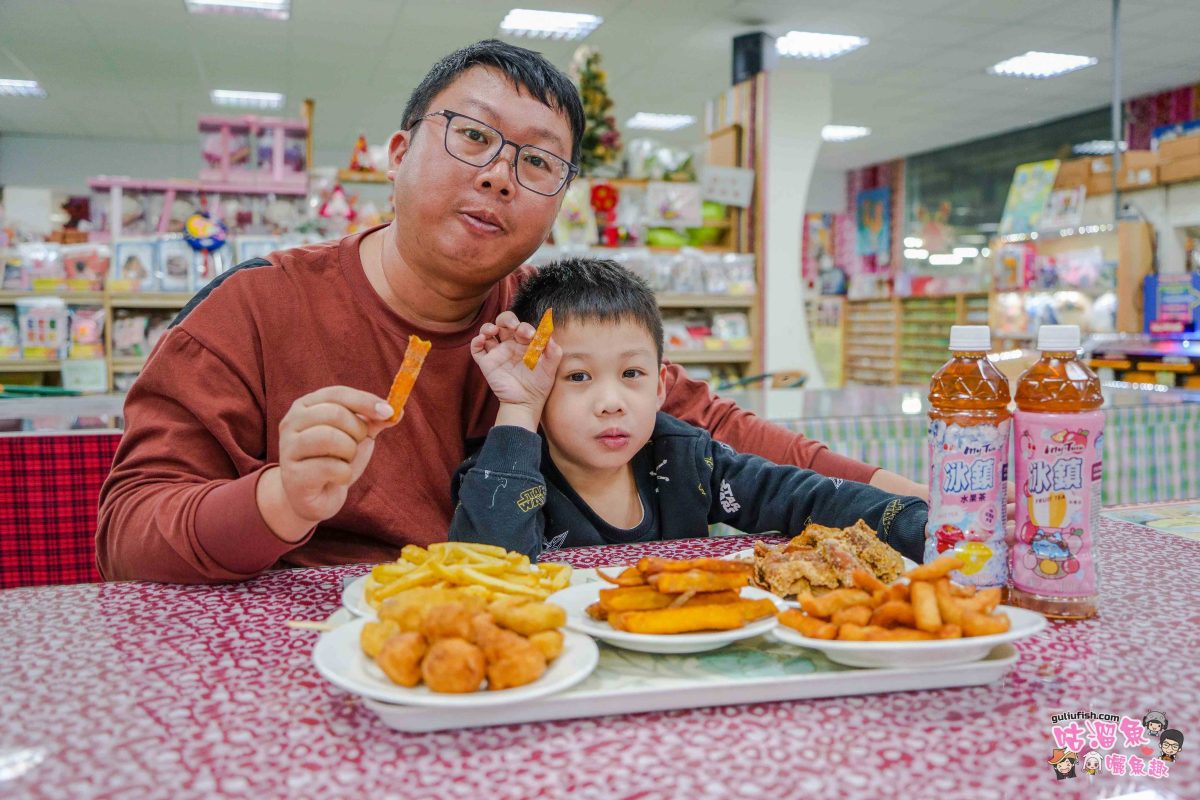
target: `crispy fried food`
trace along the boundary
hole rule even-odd
[[[628,611],[609,614],[609,622],[615,629],[638,634],[671,634],[715,630],[729,630],[744,626],[744,616],[736,603],[716,605],[692,606],[645,611]]]
[[[944,577],[937,580],[934,585],[935,597],[942,620],[948,625],[960,625],[962,618],[962,608],[951,594],[950,589],[951,584],[948,578]]]
[[[488,690],[500,690],[522,686],[533,682],[543,675],[547,667],[547,660],[543,651],[527,639],[518,636],[512,646],[505,648],[497,659],[489,660],[487,666]]]
[[[566,611],[557,605],[538,602],[519,605],[513,605],[498,601],[491,604],[488,610],[499,625],[523,636],[527,636],[561,627],[566,621]]]
[[[915,580],[910,583],[910,597],[917,629],[932,634],[940,630],[943,624],[936,599],[935,590],[933,584],[923,580]]]
[[[589,604],[585,610],[589,617],[598,621],[607,620],[608,612],[600,602]]]
[[[912,605],[903,601],[888,601],[876,608],[869,618],[869,624],[878,627],[888,628],[901,626],[908,627],[916,627],[916,621]]]
[[[387,639],[401,632],[399,625],[394,620],[368,621],[363,627],[360,633],[360,645],[367,656],[374,659],[379,655]]]
[[[755,545],[754,584],[784,597],[820,594],[838,588],[863,588],[870,592],[878,590],[879,586],[863,587],[853,575],[860,571],[886,584],[898,578],[903,568],[903,560],[897,552],[878,538],[872,529],[861,520],[852,527],[840,529],[811,525],[783,546],[771,546],[760,542]]]
[[[867,641],[914,641],[931,640],[936,638],[934,634],[926,631],[904,627],[895,627],[897,628],[885,629],[881,628],[869,631],[866,635]]]
[[[887,585],[870,572],[863,569],[855,569],[851,575],[854,585],[863,590],[873,594],[875,591],[887,589]]]
[[[547,308],[543,314],[532,339],[522,359],[526,367],[531,370],[535,368],[551,337],[553,330],[553,317],[551,308]]]
[[[473,634],[471,621],[473,614],[463,603],[442,603],[428,608],[421,622],[420,631],[430,643],[447,638],[457,638],[472,642]]]
[[[550,562],[532,564],[527,556],[492,545],[461,542],[441,542],[432,544],[426,549],[411,544],[402,548],[400,560],[375,566],[367,583],[365,598],[372,607],[378,608],[386,599],[417,588],[439,588],[456,587],[460,591],[478,594],[485,603],[503,595],[518,595],[542,600],[570,583],[571,568],[565,564]]]
[[[831,616],[830,620],[833,624],[838,625],[851,624],[861,626],[866,626],[872,618],[872,611],[869,605],[856,605],[850,607],[844,608],[837,611]]]
[[[643,557],[637,563],[636,567],[643,575],[650,576],[663,572],[686,572],[692,570],[699,570],[707,572],[729,573],[744,573],[748,575],[753,572],[753,565],[748,562],[711,558],[702,558],[686,560],[675,560],[651,557]]]
[[[394,422],[399,419],[421,369],[424,361],[430,350],[432,344],[414,335],[411,335],[403,359],[402,364],[394,379],[387,400],[393,411],[389,421]]]
[[[1000,634],[1009,630],[1011,622],[1007,614],[986,614],[974,611],[966,611],[963,615],[961,628],[964,634],[969,637]]]
[[[772,600],[768,598],[758,599],[740,599],[731,605],[740,611],[743,621],[747,623],[768,617],[778,612],[778,608]]]
[[[421,665],[420,676],[431,691],[445,693],[466,693],[478,690],[484,679],[486,666],[483,652],[481,648],[463,639],[455,638],[445,638],[432,643]]]
[[[547,630],[528,636],[529,643],[541,651],[547,662],[551,662],[561,654],[564,644],[564,636],[559,630]]]
[[[671,594],[677,594],[689,591],[700,592],[709,592],[738,589],[748,585],[750,580],[750,572],[712,572],[693,569],[683,572],[661,572],[648,578],[648,583],[660,592]]]
[[[662,593],[650,586],[634,586],[599,590],[599,604],[606,613],[636,610],[651,610],[679,605],[711,605],[737,602],[740,596],[738,592],[731,590],[712,592],[702,592],[692,593],[682,604],[677,601],[686,597],[687,593],[677,595]]]
[[[839,629],[837,625],[806,614],[799,610],[790,608],[778,614],[778,618],[780,623],[796,630],[805,636],[816,639],[832,639],[836,637]]]
[[[427,643],[423,636],[414,632],[402,632],[387,638],[375,659],[376,663],[389,679],[402,686],[412,688],[420,682],[422,675],[422,661],[427,652]]]
[[[859,589],[839,589],[819,597],[803,596],[799,598],[802,609],[810,615],[828,619],[834,612],[853,605],[868,602],[871,596]]]
[[[481,612],[486,606],[486,600],[477,587],[418,587],[384,600],[379,607],[378,614],[381,620],[394,620],[403,631],[419,631],[426,613],[433,607],[444,604],[453,603],[462,605],[470,615]]]
[[[912,581],[933,581],[946,576],[951,572],[957,569],[961,569],[965,564],[960,557],[952,554],[944,554],[933,561],[916,567],[904,574]]]
[[[645,577],[636,566],[631,566],[626,568],[615,577],[611,577],[601,570],[597,570],[597,576],[606,582],[622,587],[646,585]]]

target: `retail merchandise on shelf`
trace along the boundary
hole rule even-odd
[[[307,142],[309,126],[305,121],[243,115],[239,116],[201,116],[197,122],[202,141],[202,167],[199,173],[200,184],[208,187],[202,191],[225,192],[250,191],[279,194],[306,194],[308,189]]]

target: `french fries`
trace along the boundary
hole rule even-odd
[[[552,309],[548,307],[539,322],[534,335],[523,357],[523,362],[527,368],[531,370],[535,368],[550,339],[554,329]]]
[[[852,641],[927,641],[999,634],[1008,630],[1011,623],[1007,615],[994,612],[1001,598],[999,588],[979,590],[950,583],[949,574],[963,565],[956,556],[943,556],[930,563],[916,567],[905,574],[910,583],[887,586],[865,571],[857,570],[852,575],[857,589],[839,589],[817,597],[800,596],[801,610],[789,609],[778,615],[779,622],[812,639]]]
[[[411,335],[401,365],[393,381],[387,401],[394,411],[389,421],[394,422],[399,419],[423,365],[425,359],[431,348],[431,343],[416,336]]]
[[[499,597],[517,596],[540,601],[567,586],[571,575],[571,566],[559,563],[532,564],[528,557],[492,545],[458,542],[432,543],[427,549],[412,544],[403,546],[398,560],[373,567],[365,591],[365,600],[376,610],[386,600],[408,590],[423,587],[473,587],[489,601]]]

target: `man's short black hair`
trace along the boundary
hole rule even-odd
[[[444,90],[462,73],[474,66],[485,66],[497,69],[506,75],[517,89],[523,89],[548,107],[566,114],[572,134],[570,161],[578,165],[584,128],[584,113],[579,93],[569,78],[538,52],[508,44],[495,39],[487,39],[460,49],[444,57],[435,64],[411,94],[403,114],[402,128],[407,131],[420,119],[435,109],[429,107],[435,96]]]
[[[566,258],[543,267],[523,283],[514,299],[511,309],[521,321],[536,325],[547,308],[552,308],[555,325],[564,324],[572,320],[613,323],[630,322],[642,326],[654,341],[659,362],[663,356],[663,330],[660,312],[653,292],[644,280],[611,260],[590,258]]]

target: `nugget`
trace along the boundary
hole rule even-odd
[[[525,638],[509,632],[513,639],[504,638],[504,644],[497,649],[498,658],[488,660],[486,671],[489,690],[499,690],[521,686],[531,683],[541,677],[547,666],[547,660],[544,652]]]
[[[382,621],[371,621],[366,623],[360,631],[360,645],[367,656],[374,659],[379,655],[387,639],[401,632],[397,623],[391,619]]]
[[[421,622],[420,631],[430,643],[447,638],[458,638],[470,641],[474,639],[472,627],[472,616],[462,603],[443,603],[431,607],[427,610]]]
[[[523,636],[529,636],[543,631],[554,630],[566,623],[566,611],[560,606],[538,602],[519,605],[513,605],[501,602],[493,602],[488,609],[497,624]]]
[[[431,691],[443,693],[466,693],[478,690],[483,682],[486,667],[483,652],[479,647],[463,639],[457,638],[445,638],[434,642],[430,647],[421,666],[421,677]]]
[[[427,649],[426,641],[419,633],[403,632],[387,638],[376,658],[376,663],[388,678],[399,685],[412,688],[420,682],[422,675],[421,665]]]
[[[542,652],[547,662],[551,662],[561,654],[564,644],[564,636],[559,630],[547,630],[532,635],[527,639],[532,645]]]

